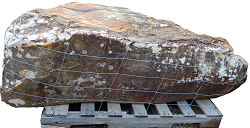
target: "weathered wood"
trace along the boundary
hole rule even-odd
[[[221,116],[223,115],[217,107],[213,104],[211,100],[207,99],[203,99],[201,100],[196,100],[195,102],[199,105],[201,109],[208,117],[213,116]]]
[[[121,107],[120,104],[116,103],[110,103],[106,104],[108,105],[108,113],[110,117],[122,117]]]
[[[91,116],[87,117],[82,117],[82,111],[67,111],[67,118],[55,117],[50,117],[46,116],[46,110],[42,113],[41,124],[56,126],[70,127],[72,125],[86,125],[107,124],[109,128],[115,128],[120,127],[118,128],[137,127],[165,127],[169,128],[175,126],[179,124],[199,124],[200,127],[211,127],[215,128],[219,126],[222,116],[210,116],[207,114],[196,114],[196,116],[189,116],[192,114],[191,107],[185,102],[179,102],[178,105],[183,112],[184,113],[190,113],[190,115],[185,114],[181,115],[173,115],[166,104],[155,104],[154,111],[158,111],[159,114],[148,115],[145,106],[142,104],[132,104],[132,108],[135,114],[128,114],[125,112],[121,112],[122,117],[110,117],[110,114],[114,114],[112,112],[120,112],[120,104],[107,104],[109,110],[105,111],[94,111],[94,103],[87,104],[83,104],[82,107],[86,109],[86,107],[94,113],[95,117]],[[215,107],[211,101],[198,101],[198,107],[210,107],[208,105]],[[205,106],[199,106],[199,102],[200,104],[207,105]],[[59,106],[57,106],[56,111]],[[202,103],[205,102],[206,104]]]
[[[168,107],[168,105],[166,104],[157,104],[155,105],[158,112],[161,117],[173,117],[173,115]]]
[[[82,125],[106,124],[111,128],[115,128],[120,127],[118,128],[138,127],[163,127],[170,128],[172,125],[177,124],[188,124],[197,123],[201,124],[202,127],[218,127],[220,123],[221,119],[221,117],[208,117],[204,115],[198,115],[195,117],[188,117],[177,115],[173,115],[173,118],[168,118],[164,117],[158,118],[148,118],[132,117],[131,115],[131,118],[125,117],[127,118],[121,117],[108,117],[108,116],[104,118],[96,117],[86,117],[76,116],[81,113],[79,111],[78,114],[71,112],[68,113],[68,118],[59,118],[47,117],[44,115],[42,115],[41,123],[44,124],[58,126]],[[212,120],[212,123],[208,122]]]
[[[188,101],[180,101],[176,103],[178,104],[178,106],[186,118],[187,117],[192,116],[196,116],[194,112],[191,108],[187,102]]]
[[[55,106],[45,106],[47,107],[43,107],[45,108],[45,112],[46,116],[53,116],[53,115],[55,111]]]
[[[68,112],[69,105],[68,104],[66,105],[58,105],[55,107],[55,111],[54,116],[67,116]]]
[[[142,104],[132,104],[133,112],[134,110],[134,115],[137,117],[148,117],[148,115],[144,105]]]
[[[80,114],[81,116],[90,117],[94,117],[95,115],[95,104],[93,103],[81,103],[81,110]]]

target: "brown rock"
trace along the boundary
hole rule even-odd
[[[30,107],[63,104],[82,102],[100,102],[104,101],[108,102],[127,103],[163,103],[191,99],[212,98],[224,95],[234,90],[245,82],[248,63],[240,56],[234,55],[233,49],[225,39],[212,37],[205,35],[198,35],[188,30],[182,28],[178,25],[170,21],[162,20],[158,20],[145,15],[133,12],[125,8],[112,7],[90,4],[74,3],[70,3],[65,5],[50,9],[36,9],[25,13],[16,19],[7,30],[5,36],[5,53],[3,77],[3,84],[1,88],[1,96],[3,101],[15,107]]]

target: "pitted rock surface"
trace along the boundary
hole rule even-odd
[[[101,102],[132,103],[162,103],[192,99],[212,98],[224,95],[234,90],[244,83],[246,78],[248,63],[241,57],[233,54],[233,49],[225,39],[218,37],[213,37],[205,35],[199,35],[183,28],[171,21],[159,20],[130,10],[125,8],[104,6],[100,5],[77,3],[68,3],[68,4],[49,9],[36,9],[25,13],[12,22],[5,34],[5,53],[3,73],[3,83],[1,89],[1,96],[3,101],[15,107],[32,107],[73,103],[84,102]]]

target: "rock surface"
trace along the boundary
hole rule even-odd
[[[3,101],[15,107],[32,107],[83,102],[100,102],[104,101],[108,102],[127,103],[163,103],[191,99],[212,98],[224,95],[234,90],[244,83],[246,79],[248,63],[240,56],[234,55],[233,49],[225,39],[217,37],[212,37],[205,35],[199,35],[181,27],[173,22],[164,20],[158,20],[151,17],[122,8],[90,4],[74,3],[69,3],[65,5],[50,9],[36,9],[25,13],[12,22],[5,34],[5,54],[3,72],[3,83],[1,89],[1,96]]]

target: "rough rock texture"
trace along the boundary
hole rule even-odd
[[[228,93],[238,88],[241,84],[245,82],[248,63],[240,56],[234,55],[233,49],[225,39],[212,37],[205,35],[199,35],[182,28],[173,22],[164,20],[158,20],[148,16],[131,11],[125,8],[111,7],[99,5],[75,3],[71,3],[51,9],[36,9],[25,13],[12,22],[7,30],[5,36],[5,54],[3,72],[3,84],[1,88],[2,101],[3,101],[15,107],[30,107],[83,102],[100,102],[104,101],[108,102],[129,103],[163,103],[191,99],[211,98],[220,96]]]

